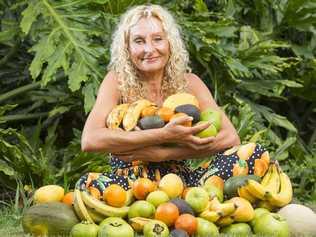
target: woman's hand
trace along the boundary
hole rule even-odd
[[[210,122],[206,122],[192,127],[187,127],[180,124],[190,121],[194,118],[187,116],[181,116],[183,117],[179,117],[172,120],[162,128],[164,132],[164,136],[166,137],[166,142],[170,142],[174,143],[181,144],[188,146],[196,150],[204,150],[208,148],[210,146],[214,139],[214,137],[202,138],[200,138],[194,135],[196,134],[210,126]]]
[[[167,157],[166,148],[165,148],[161,146],[149,146],[141,148],[132,151],[124,152],[118,152],[114,154],[113,155],[126,162],[130,162],[136,160],[146,161],[153,162],[160,162],[165,161]]]

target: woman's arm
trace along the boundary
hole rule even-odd
[[[162,129],[156,129],[136,131],[127,132],[127,131],[108,129],[106,126],[106,119],[112,108],[118,104],[120,95],[118,89],[118,84],[116,76],[113,72],[109,72],[101,84],[95,104],[86,121],[81,140],[81,146],[83,151],[94,152],[109,152],[113,153],[133,150],[149,146],[156,145],[168,142],[174,142],[196,144],[201,144],[208,143],[208,139],[199,139],[191,135],[205,129],[208,125],[202,125],[198,127],[191,128],[178,125],[186,120],[191,119],[190,117],[180,118]]]

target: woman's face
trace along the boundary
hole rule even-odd
[[[164,31],[162,26],[161,21],[154,17],[147,18],[141,18],[138,23],[131,27],[129,34],[129,46],[128,48],[132,62],[136,66],[139,71],[144,72],[155,72],[163,70],[168,61],[170,53],[169,42]]]

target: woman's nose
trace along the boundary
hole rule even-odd
[[[144,46],[144,51],[147,52],[152,52],[154,49],[154,47],[152,43],[150,42],[146,42]]]

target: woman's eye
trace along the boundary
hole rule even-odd
[[[163,39],[160,37],[158,37],[153,39],[156,41],[159,41]]]
[[[140,39],[136,39],[133,41],[137,44],[140,44],[144,41]]]

